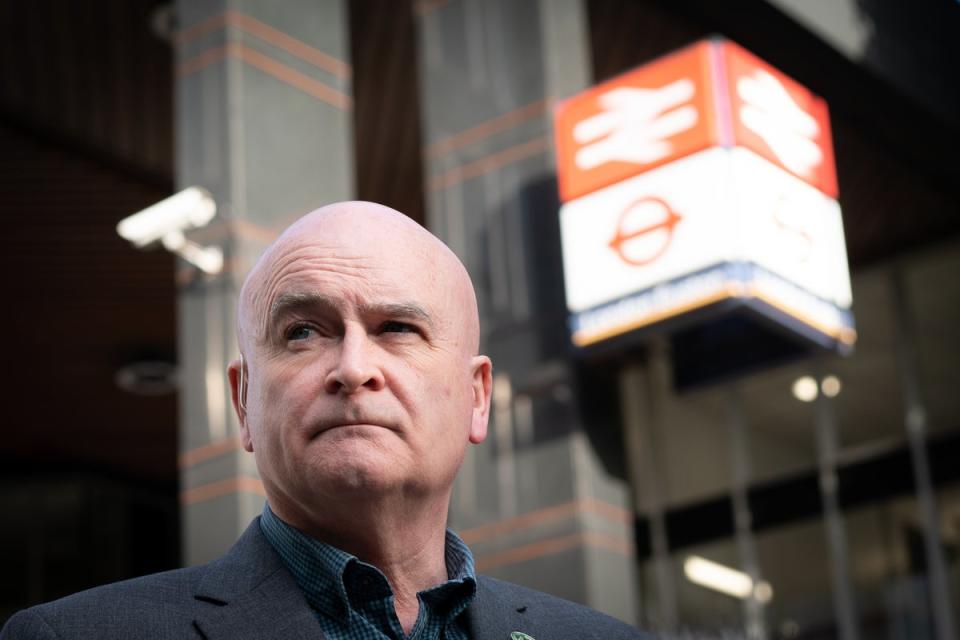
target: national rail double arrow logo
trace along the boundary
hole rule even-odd
[[[676,226],[683,218],[663,200],[656,197],[645,197],[635,201],[626,208],[619,218],[615,234],[608,244],[625,263],[634,266],[644,266],[653,262],[663,255],[671,243]]]

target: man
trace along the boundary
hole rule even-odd
[[[586,608],[510,584],[475,575],[470,551],[445,525],[453,481],[469,443],[482,443],[486,434],[492,385],[490,359],[478,354],[479,328],[475,295],[465,268],[446,246],[404,215],[374,203],[336,203],[305,216],[285,231],[256,264],[241,290],[238,314],[239,358],[227,370],[245,449],[253,453],[268,497],[268,506],[224,557],[205,566],[174,571],[98,588],[19,613],[6,625],[1,638],[379,638],[537,640],[640,637],[635,629]]]

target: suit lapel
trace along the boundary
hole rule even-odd
[[[253,591],[221,606],[212,607],[209,611],[195,619],[195,624],[209,640],[234,640],[274,638],[307,639],[323,638],[321,629],[315,615],[306,602],[302,594],[290,575],[285,570],[274,574]]]
[[[230,551],[220,559],[210,564],[195,593],[195,598],[202,603],[193,623],[208,640],[240,640],[258,638],[322,639],[322,632],[315,615],[292,576],[284,567],[279,557],[261,533],[258,517],[252,523]]]
[[[477,592],[474,600],[468,609],[468,624],[473,640],[510,640],[512,631],[524,632],[528,602],[514,598],[506,591],[493,586],[485,576],[478,576]]]

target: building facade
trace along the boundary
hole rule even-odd
[[[262,508],[264,494],[251,457],[241,449],[223,370],[236,353],[233,320],[239,286],[259,252],[294,218],[329,201],[354,198],[382,201],[414,217],[448,243],[467,265],[477,287],[484,350],[496,364],[489,440],[469,453],[455,490],[450,522],[473,548],[480,571],[576,600],[667,636],[775,638],[956,638],[960,601],[960,374],[952,361],[960,354],[960,268],[958,88],[949,78],[957,50],[948,28],[960,25],[960,4],[931,0],[910,12],[882,2],[809,3],[786,0],[724,3],[599,0],[240,1],[184,0],[171,5],[102,3],[87,28],[61,29],[55,74],[38,73],[42,58],[27,45],[0,65],[8,167],[33,161],[35,182],[12,181],[1,190],[18,243],[7,272],[37,252],[27,239],[46,219],[71,261],[44,260],[51,281],[70,269],[100,268],[100,301],[135,292],[113,314],[121,326],[163,308],[159,329],[119,329],[69,356],[73,363],[98,362],[89,379],[143,360],[177,363],[176,393],[147,398],[104,383],[77,397],[72,413],[92,412],[91,403],[118,408],[77,422],[78,429],[38,435],[26,425],[64,423],[28,380],[13,389],[26,402],[4,455],[12,461],[2,499],[18,525],[5,532],[12,576],[3,605],[5,612],[100,581],[216,558]],[[810,349],[729,371],[730,349],[764,351],[734,328],[666,331],[598,352],[571,348],[564,297],[552,113],[556,103],[583,89],[715,33],[738,43],[822,96],[830,106],[857,331],[856,349],[847,357]],[[123,216],[190,184],[209,188],[218,204],[217,221],[194,236],[225,251],[225,271],[212,277],[165,256],[102,243],[86,265],[64,211],[88,201],[102,239]],[[696,567],[717,567],[748,587],[732,594],[696,578]],[[11,331],[23,333],[30,301],[43,296],[10,278],[17,304]],[[4,25],[29,33],[44,19],[7,8]],[[113,38],[125,23],[138,35],[112,46],[89,44],[98,28]],[[172,109],[137,108],[151,90]],[[164,562],[145,562],[147,543],[165,549]],[[33,200],[33,191],[60,189],[70,198]],[[128,441],[118,434],[141,421],[151,429]],[[152,273],[129,273],[147,259]],[[80,432],[103,446],[82,447]],[[158,146],[165,130],[176,150]],[[109,516],[87,525],[90,510]],[[128,275],[109,272],[122,260]]]

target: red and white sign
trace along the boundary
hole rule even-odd
[[[735,237],[735,221],[727,218],[721,205],[730,200],[726,162],[727,150],[715,148],[682,159],[653,171],[636,176],[563,205],[560,215],[567,302],[571,311],[580,311],[728,259]]]
[[[560,213],[565,285],[569,311],[579,313],[723,263],[750,263],[792,284],[834,308],[848,309],[852,303],[840,209],[836,201],[747,149],[711,148],[564,204]],[[786,297],[790,292],[765,285],[763,299],[791,315],[808,322],[826,334],[840,336],[845,329],[836,313],[824,313],[824,306]],[[631,327],[694,308],[699,301],[685,298],[681,301],[661,301],[629,319]],[[751,283],[731,283],[728,295],[751,295]]]
[[[730,174],[733,178],[736,200],[726,204],[738,221],[740,229],[736,253],[740,259],[758,265],[809,292],[842,308],[850,308],[852,300],[842,219],[839,203],[747,149],[736,148],[730,151]]]
[[[594,87],[558,105],[555,117],[559,180],[562,200],[567,201],[681,157],[711,144],[711,119],[713,115],[710,96],[709,43],[700,43]]]
[[[669,204],[659,197],[646,196],[629,204],[621,214],[613,237],[608,244],[627,265],[640,266],[648,265],[663,255],[672,241],[677,223],[683,218]]]
[[[746,146],[835,199],[837,187],[828,114],[825,102],[792,79],[735,44],[720,40],[701,42],[591,88],[559,104],[554,115],[559,187],[562,201],[568,201],[711,146]]]
[[[722,91],[730,100],[733,139],[736,144],[750,149],[833,198],[837,198],[838,193],[827,106],[825,102],[798,83],[747,51],[731,43],[723,43],[721,51],[727,84]]]
[[[731,42],[718,39],[699,43],[596,86],[561,103],[554,111],[565,283],[574,342],[582,346],[729,297],[760,300],[845,345],[853,342],[850,286],[826,103],[795,81]]]

